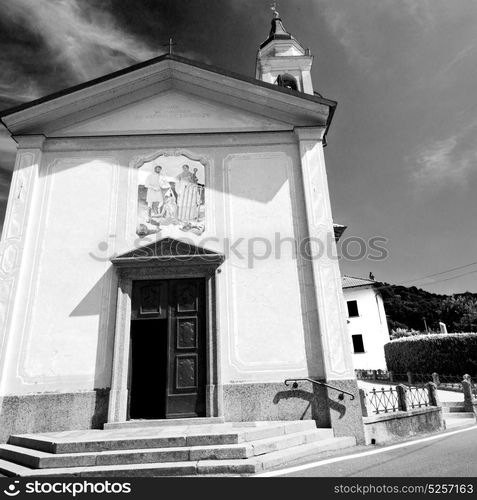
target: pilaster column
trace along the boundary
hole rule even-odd
[[[127,417],[128,393],[128,380],[130,349],[131,298],[132,294],[132,279],[125,279],[120,276],[118,288],[116,321],[113,354],[112,375],[108,412],[108,422],[118,422],[125,421]]]
[[[306,216],[306,221],[314,286],[314,298],[316,309],[317,324],[315,330],[321,341],[321,356],[327,382],[354,395],[352,400],[347,394],[343,400],[337,400],[337,390],[328,389],[326,402],[329,410],[330,420],[335,436],[347,436],[354,435],[358,444],[365,443],[363,420],[358,387],[353,368],[350,340],[346,325],[345,301],[343,297],[341,275],[338,263],[328,187],[322,143],[325,127],[295,128],[299,144]],[[316,375],[310,372],[312,378]],[[320,364],[317,359],[316,367]]]
[[[337,257],[328,187],[322,143],[323,135],[325,131],[324,126],[314,128],[295,128],[299,143],[302,175],[306,210],[308,235],[310,239],[311,260],[315,287],[316,303],[319,322],[318,329],[322,339],[323,355],[327,379],[355,379],[347,329],[340,269]]]
[[[18,144],[15,164],[10,187],[9,196],[0,245],[0,365],[2,369],[0,373],[0,394],[4,391],[6,382],[7,358],[7,342],[14,326],[15,316],[14,308],[19,295],[19,287],[22,277],[21,273],[25,275],[22,265],[28,242],[32,235],[26,231],[32,225],[32,220],[36,215],[31,209],[39,173],[43,144],[46,137],[39,135],[14,137]]]

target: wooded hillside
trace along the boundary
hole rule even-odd
[[[477,332],[477,295],[469,292],[452,295],[444,295],[434,294],[415,287],[409,287],[379,283],[378,285],[384,301],[390,331],[398,328],[425,331],[425,322],[429,331],[439,332],[439,320],[446,324],[448,332]]]

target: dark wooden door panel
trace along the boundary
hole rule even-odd
[[[198,385],[198,373],[199,371],[198,354],[183,354],[181,355],[176,355],[175,364],[175,390],[177,391],[196,392]]]
[[[142,319],[146,320],[155,319],[163,319],[167,318],[168,292],[168,283],[165,281],[135,281],[133,291],[132,320],[137,320]]]
[[[184,282],[178,282],[184,280],[180,280],[175,283],[175,296],[172,298],[175,303],[177,313],[192,312],[198,311],[199,303],[199,284],[198,280],[191,281],[187,280]]]
[[[205,284],[203,279],[195,279],[193,280],[175,280],[171,282],[170,297],[169,377],[167,403],[167,418],[205,416],[205,324]]]
[[[176,320],[176,349],[177,351],[193,349],[198,349],[198,328],[199,328],[197,316],[186,316],[184,317],[178,317]]]

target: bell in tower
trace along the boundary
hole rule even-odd
[[[261,45],[257,54],[256,69],[256,78],[268,83],[276,84],[280,86],[304,93],[313,94],[313,88],[311,76],[311,69],[313,58],[309,49],[305,49],[285,28],[277,10],[273,5],[274,16],[271,22],[271,29],[268,37]]]

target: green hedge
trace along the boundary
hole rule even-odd
[[[450,334],[439,334],[417,335],[412,337],[396,339],[388,343],[384,346],[386,361],[388,370],[398,373],[404,373],[408,371],[416,373],[433,373],[462,375],[467,373],[473,375],[477,374],[477,333],[452,333]]]

